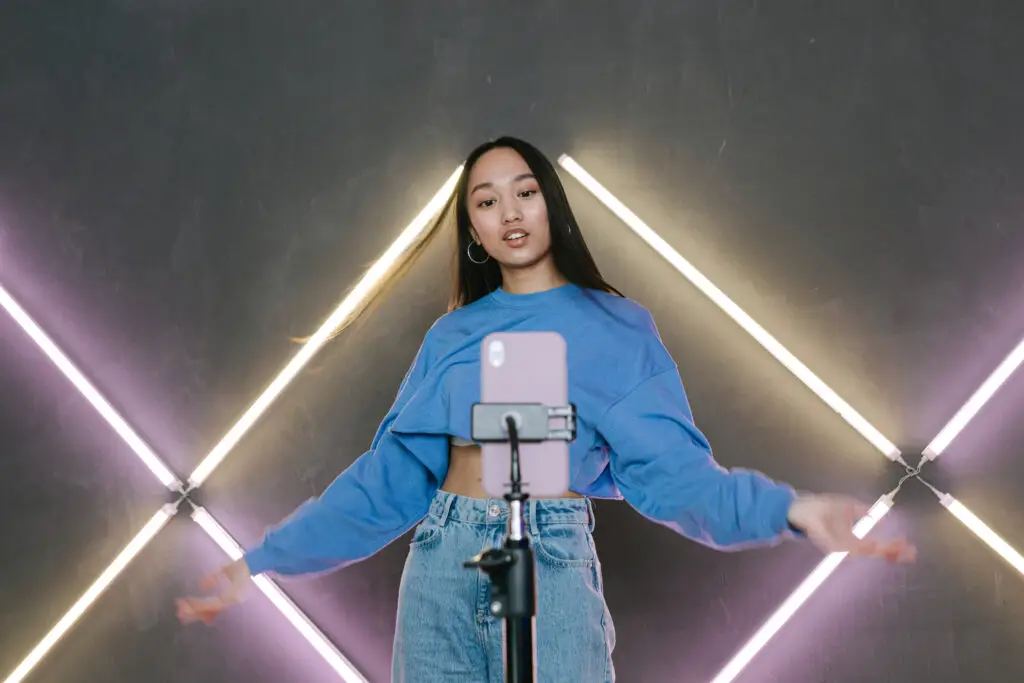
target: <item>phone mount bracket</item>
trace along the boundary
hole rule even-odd
[[[552,440],[574,441],[576,437],[576,408],[574,404],[558,407],[554,407],[536,403],[478,403],[473,405],[471,420],[472,439],[478,443],[509,442],[511,436],[507,422],[508,417],[514,420],[517,439],[521,443],[533,443]],[[552,427],[552,421],[562,421],[564,425]]]

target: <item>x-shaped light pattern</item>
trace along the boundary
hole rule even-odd
[[[916,477],[936,494],[942,504],[973,533],[1019,572],[1024,575],[1024,558],[965,506],[948,493],[939,491],[920,476],[923,465],[940,456],[1003,384],[1024,361],[1024,339],[1004,360],[926,448],[916,466],[909,465],[900,450],[866,420],[715,285],[567,154],[559,158],[559,164],[614,214],[740,326],[886,457],[906,468],[907,478]],[[845,559],[846,553],[832,553],[825,557],[713,679],[711,683],[731,683],[759,652],[839,565]],[[862,539],[893,506],[898,487],[876,500],[865,517],[854,525],[854,534]]]
[[[302,347],[206,456],[183,483],[4,287],[0,283],[0,304],[98,412],[165,487],[175,494],[174,501],[161,507],[100,575],[2,683],[22,682],[45,656],[184,505],[196,522],[231,559],[239,559],[243,549],[206,509],[196,504],[191,497],[289,384],[328,340],[333,332],[351,319],[418,245],[430,237],[430,227],[451,193],[461,171],[461,165],[384,253],[367,271],[318,330]],[[261,574],[254,578],[255,585],[316,650],[345,683],[366,683],[366,679],[272,580]]]
[[[454,186],[460,167],[316,332],[183,483],[173,473],[4,288],[0,285],[0,303],[156,476],[162,484],[179,495],[175,501],[159,510],[3,683],[20,683],[48,652],[187,501],[194,520],[232,560],[241,556],[242,548],[208,511],[194,503],[188,495],[200,486],[328,339],[332,331],[349,320],[417,243],[428,237],[427,228]],[[917,467],[910,467],[900,450],[728,297],[570,157],[563,154],[558,163],[769,352],[887,458],[904,466],[910,476],[919,476],[923,464],[938,457],[1024,360],[1024,340],[1004,361],[925,450]],[[733,680],[845,558],[844,553],[831,553],[810,574],[716,676],[711,683],[729,683]],[[253,579],[258,587],[347,683],[366,680],[271,579],[261,575]],[[962,523],[1023,574],[1024,559],[956,499],[931,487],[941,501]],[[880,497],[853,529],[862,539],[893,506],[896,489]]]

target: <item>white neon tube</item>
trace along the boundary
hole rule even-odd
[[[948,493],[939,495],[941,502],[963,525],[1020,573],[1024,576],[1024,558],[1017,551],[998,535],[965,506]]]
[[[711,683],[731,683],[770,640],[835,570],[849,554],[844,552],[836,552],[826,556],[714,678]],[[891,496],[883,496],[872,507],[866,516],[857,522],[853,529],[854,536],[863,539],[870,531],[891,509],[893,502]]]
[[[312,646],[345,683],[368,683],[367,679],[350,662],[272,580],[263,575],[253,576],[253,581],[258,588]],[[203,508],[197,507],[191,516],[219,547],[234,561],[243,556],[243,549],[212,516]]]
[[[684,258],[568,155],[561,155],[558,160],[559,164],[670,264],[738,324],[783,365],[885,456],[897,462],[902,457],[900,451],[861,415],[818,377],[696,268]]]
[[[172,505],[167,505],[155,514],[142,529],[126,546],[77,601],[72,606],[8,677],[2,683],[21,683],[43,658],[111,584],[114,580],[155,536],[174,515],[176,508]]]
[[[71,382],[75,387],[128,445],[164,486],[172,490],[181,490],[181,483],[149,446],[130,426],[123,418],[10,294],[0,284],[0,304],[14,319],[33,341]]]
[[[201,462],[189,477],[189,485],[194,488],[202,484],[255,422],[326,342],[334,330],[346,322],[367,298],[385,281],[409,250],[423,237],[433,218],[437,216],[452,193],[462,170],[460,165],[428,203],[375,263],[371,267],[334,311],[234,425]]]
[[[1024,340],[1022,340],[1014,350],[1007,356],[928,446],[924,452],[924,461],[933,460],[943,453],[950,444],[963,430],[1008,379],[1024,361]]]

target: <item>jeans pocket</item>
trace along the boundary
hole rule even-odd
[[[549,524],[540,526],[537,536],[533,539],[535,552],[539,560],[555,566],[568,567],[590,567],[594,565],[596,557],[594,546],[589,537],[589,532],[585,526],[580,524]]]
[[[422,549],[434,545],[440,540],[442,527],[437,524],[435,520],[428,516],[415,528],[410,544],[410,549]]]

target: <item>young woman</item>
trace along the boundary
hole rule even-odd
[[[537,558],[536,659],[539,683],[613,681],[614,628],[603,597],[602,576],[592,537],[594,521],[591,498],[623,498],[642,514],[692,540],[723,550],[762,546],[801,536],[823,550],[910,561],[915,551],[901,541],[878,543],[855,538],[851,525],[868,510],[860,502],[836,495],[797,495],[792,488],[753,471],[724,469],[714,461],[706,438],[695,427],[676,364],[663,345],[649,312],[608,285],[595,265],[551,162],[530,144],[508,137],[484,144],[470,154],[452,200],[456,216],[458,256],[451,310],[431,327],[369,449],[317,498],[304,504],[239,560],[206,579],[208,589],[223,578],[227,586],[220,596],[179,600],[180,619],[210,621],[222,608],[239,601],[250,576],[265,572],[294,576],[337,569],[370,556],[416,525],[402,579],[394,647],[394,681],[405,683],[475,683],[504,681],[502,620],[490,616],[487,578],[461,564],[486,548],[500,545],[505,532],[506,503],[488,497],[481,483],[481,450],[470,441],[470,406],[479,399],[479,347],[484,336],[497,331],[553,330],[564,336],[568,346],[570,399],[578,409],[578,434],[571,446],[571,488],[558,498],[531,499],[524,511]]]

